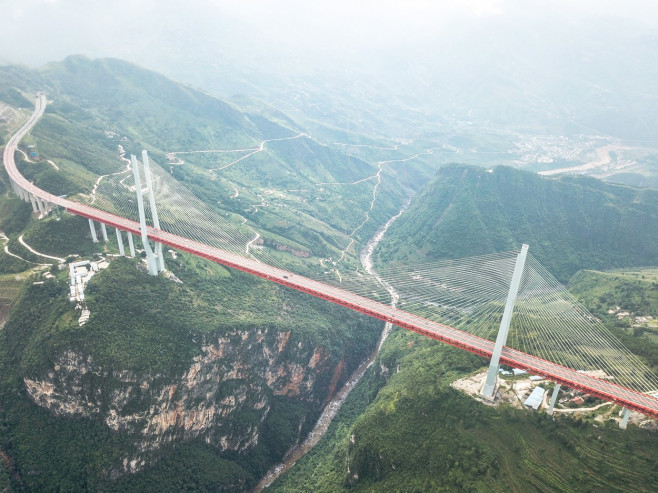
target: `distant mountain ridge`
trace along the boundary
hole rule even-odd
[[[463,257],[519,248],[522,243],[528,243],[531,251],[555,276],[564,281],[581,268],[606,269],[618,267],[653,265],[658,261],[658,228],[651,226],[658,224],[658,191],[607,184],[592,178],[570,177],[547,179],[535,174],[506,167],[498,167],[492,170],[462,165],[450,165],[438,171],[436,178],[416,195],[407,212],[392,226],[379,254],[380,260],[397,259],[420,261]]]

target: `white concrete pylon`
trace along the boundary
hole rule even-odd
[[[142,154],[142,160],[144,168],[146,187],[149,197],[149,204],[154,227],[160,230],[159,218],[155,202],[153,187],[150,169],[150,162],[147,151],[143,149]],[[161,272],[165,270],[163,251],[162,244],[155,242],[155,254],[157,259],[158,271]]]
[[[517,258],[509,290],[506,304],[497,337],[488,372],[486,381],[481,394],[485,397],[493,399],[498,375],[500,357],[504,346],[505,346],[514,307],[524,268],[528,250],[528,245],[524,243]]]
[[[150,275],[158,275],[158,268],[157,261],[149,243],[144,208],[140,177],[137,159],[135,155],[131,155],[131,163],[133,170],[138,206],[140,225],[140,229],[142,242],[146,255],[148,271]]]
[[[37,197],[36,196],[36,200],[41,216],[45,216],[47,213],[45,203],[41,198]]]

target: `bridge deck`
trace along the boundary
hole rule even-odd
[[[488,358],[493,354],[493,342],[349,292],[272,266],[154,228],[148,227],[149,239],[229,267],[237,269],[337,304],[423,335]],[[592,395],[654,417],[658,418],[658,398],[624,387],[513,349],[504,347],[501,357],[501,362],[547,378],[563,385],[586,392]],[[140,230],[137,222],[50,194],[33,185],[18,172],[14,160],[14,154],[18,143],[45,112],[46,99],[44,94],[39,94],[36,100],[34,113],[28,121],[9,141],[4,151],[4,164],[11,179],[24,190],[51,203],[59,205],[74,214],[91,219],[140,236]]]

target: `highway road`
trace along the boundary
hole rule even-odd
[[[148,226],[148,238],[179,250],[243,271],[331,302],[490,359],[493,352],[494,343],[470,334],[349,292],[281,269]],[[501,363],[526,370],[531,374],[540,375],[570,388],[576,389],[658,419],[658,398],[629,389],[608,381],[599,379],[577,371],[510,348],[505,347],[500,358]],[[33,185],[18,172],[14,160],[14,153],[19,142],[42,116],[47,104],[45,94],[39,93],[36,99],[34,113],[28,121],[9,141],[4,151],[4,163],[10,177],[16,185],[36,196],[64,208],[69,212],[140,236],[139,223],[124,218],[50,194]]]

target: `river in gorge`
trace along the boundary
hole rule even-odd
[[[386,323],[380,337],[377,345],[367,360],[362,363],[327,405],[313,429],[302,443],[295,446],[288,451],[283,462],[272,467],[252,491],[258,493],[271,484],[281,475],[292,467],[296,462],[313,448],[323,436],[349,394],[359,381],[367,369],[374,361],[385,340],[388,336],[392,328],[392,323]],[[409,203],[408,201],[398,213],[387,221],[368,242],[361,252],[360,259],[363,269],[378,280],[391,296],[391,306],[396,306],[399,296],[395,289],[379,276],[373,269],[372,254],[385,235],[389,228],[405,211]]]

